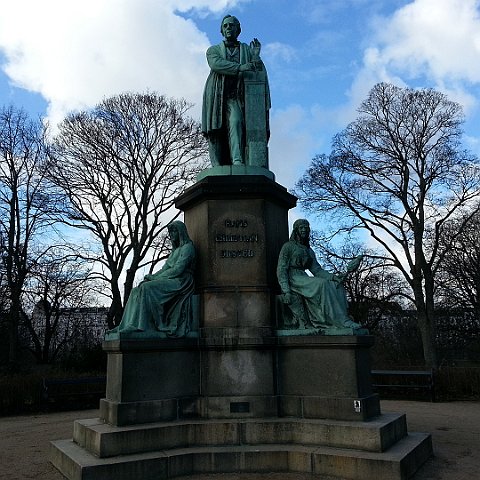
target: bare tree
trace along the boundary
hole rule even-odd
[[[96,302],[96,289],[93,281],[89,277],[90,271],[87,263],[66,246],[49,249],[48,254],[43,255],[40,260],[36,262],[27,278],[22,299],[22,309],[24,313],[22,325],[26,330],[30,343],[30,348],[38,363],[50,363],[54,361],[59,353],[73,343],[77,342],[75,335],[78,331],[77,325],[72,325],[72,319],[66,312],[90,306]],[[80,324],[84,320],[77,314],[73,320]]]
[[[3,302],[6,306],[9,326],[9,362],[16,364],[18,349],[18,327],[23,314],[21,299],[26,279],[35,260],[31,254],[33,244],[36,238],[49,232],[55,221],[50,215],[50,211],[55,210],[55,204],[58,200],[57,194],[46,178],[47,152],[46,129],[40,121],[31,121],[24,111],[8,107],[0,109],[0,242],[1,260],[6,281],[7,299]],[[42,256],[41,250],[38,255]]]
[[[447,244],[451,253],[445,258],[439,270],[439,278],[437,295],[440,299],[440,303],[446,308],[451,309],[459,308],[473,310],[478,322],[480,319],[480,212],[476,208],[473,216],[468,212],[462,217],[453,219],[448,225],[444,236],[441,240],[442,244]]]
[[[100,277],[109,283],[111,291],[111,304],[109,314],[110,329],[121,321],[124,303],[128,299],[137,271],[146,266],[152,268],[166,253],[160,240],[168,222],[180,214],[174,210],[174,200],[194,178],[203,165],[207,150],[198,123],[186,116],[190,106],[183,100],[169,100],[157,94],[143,94],[123,94],[106,99],[92,110],[70,115],[60,126],[60,131],[55,141],[55,153],[52,159],[52,175],[55,181],[67,194],[69,201],[65,211],[70,224],[85,230],[100,242],[102,253],[97,259],[101,266]],[[124,279],[123,293],[120,283],[123,275]]]
[[[363,258],[358,268],[347,276],[344,281],[344,285],[349,303],[349,311],[355,320],[372,331],[376,331],[377,327],[385,317],[401,312],[404,307],[411,305],[411,299],[408,294],[404,279],[380,256],[373,250],[368,248],[354,237],[348,235],[340,245],[330,241],[328,236],[318,231],[313,231],[311,246],[317,251],[319,260],[326,269],[340,274],[345,272],[348,262],[360,254]]]
[[[435,328],[434,315],[434,298],[435,276],[442,261],[449,250],[449,246],[440,243],[449,219],[467,207],[480,193],[478,161],[460,148],[461,126],[463,119],[461,107],[432,89],[414,90],[383,83],[375,86],[359,109],[359,117],[333,139],[333,152],[329,156],[321,155],[314,158],[311,166],[298,184],[299,195],[305,208],[322,215],[335,215],[338,233],[360,229],[366,230],[382,249],[387,260],[401,272],[411,289],[417,313],[426,364],[435,366],[437,362],[434,341]],[[430,248],[426,248],[428,236]]]

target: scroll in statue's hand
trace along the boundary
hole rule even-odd
[[[352,272],[356,270],[359,266],[363,258],[363,255],[359,255],[352,260],[351,260],[347,266],[347,272]]]

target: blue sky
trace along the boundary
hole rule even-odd
[[[387,81],[403,86],[436,88],[463,105],[466,113],[465,145],[480,156],[480,0],[99,0],[0,0],[2,14],[0,20],[0,91],[4,104],[14,104],[46,117],[55,125],[68,111],[91,107],[104,97],[126,91],[156,91],[174,97],[183,97],[196,105],[190,113],[199,119],[202,90],[208,71],[204,55],[208,46],[221,40],[219,29],[221,17],[227,13],[235,14],[242,23],[241,40],[248,43],[255,36],[262,42],[262,55],[268,71],[272,96],[270,156],[270,166],[280,183],[291,189],[316,153],[328,153],[332,136],[355,118],[356,109],[376,82]]]

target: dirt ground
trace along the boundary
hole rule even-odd
[[[435,403],[404,401],[382,401],[382,412],[406,412],[409,431],[432,433],[434,449],[434,457],[414,476],[415,480],[480,480],[480,402],[463,402]],[[63,480],[64,478],[48,461],[49,441],[72,437],[73,420],[98,417],[98,410],[81,411],[0,418],[0,480],[38,479],[43,480]],[[216,475],[188,477],[192,480],[301,480],[312,479],[310,475],[290,474],[249,475],[239,474],[237,475]]]

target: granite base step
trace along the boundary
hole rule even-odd
[[[160,480],[195,474],[254,472],[258,473],[277,472],[295,472],[312,474],[320,477],[324,475],[346,480],[406,480],[412,477],[417,470],[432,454],[431,435],[422,433],[412,433],[403,438],[385,452],[374,452],[324,446],[281,444],[238,445],[177,448],[103,458],[99,458],[80,446],[72,440],[60,440],[51,443],[51,462],[68,480]]]
[[[380,452],[387,450],[407,434],[406,418],[404,414],[389,413],[381,415],[367,422],[288,418],[195,420],[155,423],[130,426],[112,426],[99,419],[78,420],[74,424],[74,441],[98,457],[107,457],[152,451],[199,446],[253,445],[274,443],[279,444],[326,446]]]

